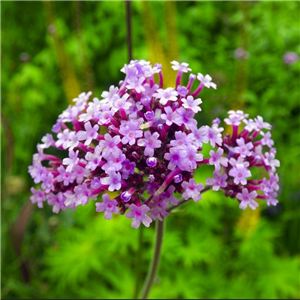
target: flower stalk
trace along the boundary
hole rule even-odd
[[[150,264],[150,267],[143,286],[139,299],[147,299],[149,293],[154,281],[157,271],[159,265],[161,250],[163,238],[164,230],[164,218],[162,221],[156,220],[156,227],[155,232],[156,230],[155,241],[154,250],[152,260]]]

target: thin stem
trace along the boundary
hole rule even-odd
[[[127,41],[128,57],[128,61],[129,63],[132,59],[132,38],[131,21],[131,2],[132,1],[128,0],[125,2],[126,8],[126,21],[127,37]]]
[[[139,292],[141,283],[140,281],[141,277],[141,268],[142,262],[143,244],[143,231],[144,227],[142,225],[139,229],[139,234],[138,232],[139,238],[138,250],[136,260],[136,279],[135,286],[134,295],[133,299],[137,299],[138,297]]]
[[[158,268],[160,257],[162,243],[164,230],[164,218],[162,221],[156,220],[156,231],[155,244],[154,251],[152,259],[148,273],[144,283],[142,291],[140,297],[140,299],[147,299],[148,295],[153,284],[156,273]],[[190,199],[186,200],[182,200],[176,205],[171,206],[165,211],[169,212],[178,207],[189,201]],[[200,192],[203,193],[211,189],[211,186],[207,186]]]
[[[180,202],[176,205],[173,205],[166,209],[167,212],[171,212],[174,209],[184,204],[185,203],[186,203],[191,200],[191,198],[187,200],[185,200],[183,199],[179,201]],[[201,194],[211,189],[211,186],[206,186],[201,192]]]
[[[160,257],[164,228],[164,220],[162,221],[156,220],[156,232],[155,245],[154,252],[150,266],[141,294],[140,299],[147,299],[149,292],[151,288],[158,268]]]

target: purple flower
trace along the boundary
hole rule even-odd
[[[213,190],[216,191],[217,191],[221,188],[225,188],[227,185],[227,181],[226,181],[228,177],[226,174],[221,175],[218,169],[216,170],[215,170],[213,174],[213,178],[208,178],[206,179],[206,183],[207,185],[211,185]]]
[[[180,86],[180,84],[177,88],[177,90],[178,94],[182,97],[185,97],[189,92],[188,88],[184,87],[186,86]]]
[[[124,109],[125,110],[129,109],[132,104],[128,101],[127,100],[129,96],[129,94],[125,94],[121,97],[119,97],[113,100],[112,103],[112,110],[114,113],[120,110],[120,109]]]
[[[263,178],[263,180],[261,184],[261,189],[265,194],[268,193],[279,190],[279,186],[278,184],[279,178],[277,174],[273,175],[272,173],[270,176],[270,179],[268,180],[265,178]]]
[[[110,123],[111,119],[112,119],[114,114],[113,113],[110,109],[110,105],[108,104],[107,103],[106,107],[102,107],[102,108],[97,114],[97,116],[98,124],[102,125],[106,125]]]
[[[273,205],[271,206],[276,206],[278,204],[278,200],[274,199],[277,197],[277,193],[275,192],[267,192],[269,193],[265,193],[265,195],[266,199],[265,197],[268,206]]]
[[[155,84],[154,83],[152,87],[149,83],[145,83],[144,85],[144,89],[145,89],[142,94],[148,99],[150,99],[154,96],[153,95],[159,87],[159,85]]]
[[[216,152],[215,153],[212,149],[209,153],[211,158],[209,160],[209,164],[211,165],[213,165],[217,168],[215,169],[220,169],[221,165],[227,167],[228,163],[228,158],[222,156],[224,152],[222,148],[218,148]]]
[[[280,166],[280,164],[279,160],[275,159],[275,154],[270,152],[266,152],[265,155],[265,157],[264,162],[266,166],[270,166],[273,172],[275,172],[276,168]]]
[[[195,115],[194,111],[190,109],[186,110],[182,107],[181,106],[178,110],[177,108],[177,115],[174,120],[174,123],[180,126],[183,124],[189,129],[196,129],[197,125],[197,121],[194,119],[194,115]]]
[[[140,131],[140,122],[136,120],[131,120],[127,121],[122,121],[121,124],[119,132],[123,135],[123,138],[121,140],[123,144],[125,144],[129,143],[129,145],[131,145],[135,144],[136,138],[142,137],[143,133],[141,129]]]
[[[138,146],[145,147],[144,154],[144,155],[149,156],[153,156],[154,154],[154,149],[156,148],[160,148],[161,146],[161,142],[159,139],[158,141],[159,133],[156,132],[152,134],[148,131],[147,130],[144,134],[144,138],[138,140]]]
[[[91,123],[89,122],[88,122],[84,124],[85,131],[79,131],[77,134],[78,140],[85,140],[85,145],[89,145],[92,141],[92,140],[97,138],[98,134],[99,125],[97,125],[97,124],[92,127]]]
[[[75,177],[73,173],[71,172],[67,172],[64,166],[62,165],[60,165],[57,169],[57,170],[59,173],[59,174],[56,178],[57,182],[63,182],[64,185],[67,186],[71,183],[73,183],[75,179]]]
[[[128,179],[129,175],[134,174],[135,170],[134,172],[135,165],[136,166],[135,162],[131,162],[131,161],[127,159],[122,162],[122,168],[121,170],[122,174],[122,178],[124,179]]]
[[[201,192],[204,188],[203,184],[197,184],[194,179],[190,179],[188,183],[187,181],[182,182],[181,186],[182,186],[185,191],[184,192],[182,195],[182,197],[186,200],[188,200],[190,198],[191,198],[196,202],[197,202],[202,199]]]
[[[110,169],[110,170],[107,171],[108,176],[103,178],[101,178],[101,183],[108,186],[108,190],[110,191],[119,190],[121,187],[121,174],[116,172],[115,171]]]
[[[198,129],[192,129],[192,132],[194,136],[196,143],[196,145],[201,148],[203,143],[208,143],[209,139],[208,136],[209,126],[203,126]]]
[[[121,140],[120,136],[117,135],[113,137],[108,133],[107,132],[104,136],[104,140],[101,140],[99,143],[99,147],[100,145],[103,149],[103,151],[102,155],[106,158],[111,154],[116,157],[117,156],[119,156],[119,152],[120,150],[118,146],[121,141]]]
[[[65,149],[67,149],[69,145],[71,138],[71,134],[70,130],[66,129],[62,132],[58,133],[57,137],[58,139],[55,144],[57,148],[61,146]]]
[[[208,130],[207,137],[210,142],[212,147],[215,147],[216,144],[221,145],[222,145],[222,141],[223,142],[221,133],[224,129],[223,128],[219,128],[217,125],[213,124],[213,126],[208,128]]]
[[[199,154],[197,151],[197,150],[196,146],[190,145],[186,148],[187,151],[185,159],[183,165],[181,167],[182,170],[190,171],[190,172],[197,168],[197,163],[203,160],[203,154]],[[186,167],[183,168],[183,167],[184,166]]]
[[[187,155],[187,151],[184,149],[176,147],[172,147],[171,149],[170,147],[170,152],[165,154],[164,157],[165,159],[169,161],[168,168],[170,170],[174,170],[177,166],[183,168],[183,169],[185,168],[184,163],[184,159]]]
[[[78,149],[75,153],[72,149],[70,152],[69,150],[69,158],[64,158],[62,163],[65,165],[67,165],[66,172],[71,172],[73,170],[74,166],[78,164],[79,160],[78,156],[79,152],[79,150]]]
[[[246,145],[244,138],[239,138],[241,139],[237,139],[236,141],[238,145],[239,146],[234,148],[234,152],[240,154],[241,157],[251,156],[252,155],[252,151],[249,150],[253,149],[253,145],[252,142],[248,142]]]
[[[191,69],[187,67],[190,65],[184,62],[182,63],[180,63],[176,61],[172,61],[171,63],[172,65],[172,69],[175,70],[180,71],[184,73],[191,71]]]
[[[225,123],[229,125],[238,126],[242,123],[240,122],[249,116],[248,115],[243,113],[243,111],[239,110],[235,111],[231,110],[229,112],[228,110],[229,117],[224,119]]]
[[[188,146],[188,145],[193,143],[194,137],[194,136],[190,134],[188,136],[185,132],[177,131],[175,133],[175,139],[171,140],[170,145],[174,147],[181,147]]]
[[[65,193],[60,192],[56,194],[51,193],[47,194],[47,201],[48,205],[54,206],[53,207],[52,211],[57,214],[60,210],[62,210],[64,211],[66,207],[64,203],[66,198],[64,194]]]
[[[52,134],[46,134],[42,139],[43,144],[40,145],[41,148],[46,149],[44,148],[49,148],[51,146],[55,146],[55,142],[53,138]]]
[[[86,169],[89,169],[93,171],[99,166],[102,160],[102,156],[101,153],[102,149],[100,146],[96,146],[94,152],[95,153],[89,152],[87,152],[85,156],[85,158],[88,162],[86,166]]]
[[[76,206],[81,205],[85,205],[87,204],[90,197],[91,195],[92,197],[91,191],[86,183],[82,183],[84,184],[78,185],[74,188],[75,196],[73,200],[75,205]]]
[[[45,167],[38,161],[34,161],[33,165],[29,166],[28,169],[29,173],[34,180],[34,183],[37,184],[37,183],[41,182],[42,178],[47,171]]]
[[[297,53],[288,51],[284,54],[283,59],[284,63],[288,65],[290,64],[294,64],[294,63],[298,62],[299,58],[299,55]]]
[[[89,177],[90,175],[90,171],[87,169],[81,166],[77,165],[75,165],[72,171],[74,176],[75,176],[77,184],[81,184],[84,180],[84,179]]]
[[[234,167],[229,171],[229,175],[233,177],[234,177],[234,183],[237,184],[242,183],[240,184],[245,185],[247,184],[247,180],[246,178],[251,176],[251,172],[250,171],[247,167],[249,164],[248,162],[236,161],[232,159],[229,160],[230,164]]]
[[[143,92],[145,90],[143,86],[143,83],[145,79],[144,77],[135,77],[133,76],[128,78],[126,88],[128,88],[130,90],[134,90],[139,93]]]
[[[176,110],[174,111],[171,107],[167,106],[168,107],[164,107],[164,109],[165,113],[161,114],[161,119],[165,120],[167,125],[170,126],[174,123],[174,121],[178,115],[177,111]]]
[[[259,130],[264,129],[270,130],[272,127],[269,123],[265,122],[264,121],[262,117],[260,116],[256,116],[258,117],[253,120],[256,122],[257,127]]]
[[[266,133],[261,132],[261,133],[263,136],[263,138],[261,140],[261,144],[264,145],[269,146],[267,147],[272,148],[273,144],[274,146],[274,142],[271,138],[271,134],[269,131]]]
[[[173,89],[175,88],[169,88],[165,89],[158,89],[154,94],[153,96],[157,98],[155,99],[160,99],[160,101],[159,101],[162,105],[166,105],[168,101],[177,101],[177,98],[178,94],[176,90]]]
[[[142,223],[147,227],[149,227],[152,220],[149,216],[148,216],[145,214],[149,212],[149,208],[146,205],[138,206],[134,204],[132,204],[129,206],[130,212],[126,213],[126,217],[132,219],[133,219],[131,225],[134,228],[139,228],[140,224],[141,223]]]
[[[237,199],[241,201],[239,207],[240,209],[245,210],[247,207],[248,206],[252,209],[254,210],[259,206],[257,202],[253,200],[257,197],[257,192],[255,191],[249,192],[247,188],[243,188],[242,191],[242,193],[238,193],[236,197],[237,197]]]
[[[31,190],[30,188],[32,194],[30,198],[30,199],[32,203],[37,203],[37,204],[39,208],[43,208],[43,202],[46,201],[46,194],[45,192],[41,190],[37,190],[32,187]]]
[[[189,95],[185,100],[183,97],[182,102],[182,106],[187,109],[191,109],[194,113],[201,111],[201,108],[199,106],[202,102],[202,100],[200,99],[195,99],[194,101],[194,97]]]
[[[107,163],[105,163],[102,167],[102,169],[106,171],[107,174],[108,170],[112,170],[116,171],[116,172],[121,170],[123,166],[122,165],[123,161],[125,161],[126,157],[121,151],[118,151],[119,155],[117,157],[111,154],[105,159],[107,159]]]
[[[102,92],[101,97],[104,99],[101,101],[105,101],[105,103],[112,102],[114,99],[119,98],[118,92],[119,90],[119,88],[112,85],[111,87],[110,85],[109,91],[106,91]]]
[[[111,200],[110,199],[108,194],[103,194],[102,198],[103,202],[99,203],[98,201],[96,204],[96,211],[99,212],[105,212],[104,217],[107,220],[112,218],[112,214],[118,214],[119,212],[119,210],[117,206],[118,202],[115,199]]]
[[[202,84],[206,87],[208,88],[213,87],[211,88],[216,89],[217,87],[218,86],[214,83],[210,81],[212,80],[211,76],[207,75],[205,75],[205,76],[200,73],[198,73],[197,78],[201,83]]]
[[[168,202],[172,203],[173,205],[177,205],[179,201],[178,198],[177,198],[174,196],[175,188],[173,185],[170,185],[168,189],[162,194],[162,198],[166,200]],[[175,176],[181,175],[182,174],[179,174]]]

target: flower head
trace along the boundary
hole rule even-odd
[[[298,62],[299,58],[299,55],[297,53],[289,51],[288,51],[284,54],[283,58],[283,62],[288,65],[290,64],[294,64],[294,63]]]
[[[241,111],[229,111],[229,117],[224,121],[233,127],[233,136],[223,135],[224,128],[220,126],[220,121],[217,117],[210,126],[204,125],[199,128],[194,114],[200,113],[202,100],[197,97],[203,88],[217,88],[209,75],[198,74],[199,86],[192,92],[192,86],[197,76],[190,74],[188,83],[185,87],[182,82],[182,74],[191,71],[187,63],[172,62],[172,68],[178,73],[173,87],[164,87],[163,82],[162,66],[158,64],[153,66],[145,60],[133,60],[121,69],[125,76],[118,86],[111,86],[108,91],[102,92],[99,100],[96,96],[90,102],[91,92],[83,93],[73,100],[75,106],[70,106],[58,116],[58,120],[52,128],[53,134],[46,134],[42,139],[42,143],[37,146],[38,153],[34,154],[32,165],[27,169],[39,188],[32,188],[31,201],[42,208],[45,202],[52,206],[54,214],[69,208],[74,209],[80,205],[85,205],[91,200],[96,201],[96,212],[104,212],[105,219],[110,219],[117,213],[124,214],[132,220],[131,227],[138,228],[141,224],[148,227],[155,218],[161,220],[169,215],[168,209],[171,205],[176,206],[180,201],[174,194],[181,194],[184,200],[192,199],[196,202],[201,199],[204,185],[195,181],[194,173],[203,163],[214,167],[213,177],[206,180],[206,184],[214,190],[223,190],[227,196],[236,197],[240,202],[240,208],[255,207],[256,203],[253,199],[263,199],[270,205],[277,205],[278,177],[276,172],[279,162],[275,157],[276,152],[269,132],[271,125],[267,123],[259,116],[253,120]],[[252,180],[251,168],[265,168],[269,175],[258,181]],[[216,149],[209,152],[210,157],[205,157],[202,151],[203,144],[207,144]],[[110,199],[110,192],[114,192],[114,199]],[[246,125],[238,132],[240,124]],[[50,153],[60,153],[59,157]],[[253,192],[261,189],[260,193]]]

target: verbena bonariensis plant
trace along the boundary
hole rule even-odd
[[[211,126],[206,125],[198,128],[194,115],[200,111],[201,99],[196,98],[203,88],[217,88],[209,75],[190,74],[187,86],[181,85],[183,73],[191,71],[187,63],[172,62],[172,68],[178,72],[174,87],[164,88],[162,67],[159,63],[152,66],[149,62],[142,60],[134,60],[120,70],[126,75],[124,81],[120,82],[119,87],[111,86],[109,90],[102,93],[101,99],[95,98],[90,102],[91,92],[80,94],[78,98],[74,99],[75,105],[67,108],[59,117],[52,129],[55,135],[47,134],[42,139],[42,143],[37,145],[38,153],[34,155],[29,171],[36,184],[41,183],[41,189],[32,188],[31,201],[42,208],[45,201],[52,206],[54,213],[88,203],[89,199],[95,200],[96,212],[104,212],[105,219],[111,219],[113,214],[126,213],[126,217],[132,219],[132,227],[138,228],[142,222],[147,228],[154,219],[161,220],[169,215],[169,211],[186,200],[192,199],[196,202],[201,199],[201,192],[209,188],[216,191],[223,190],[226,196],[238,199],[240,209],[244,210],[248,206],[254,210],[258,205],[257,199],[265,200],[270,205],[277,205],[278,177],[276,170],[280,163],[275,158],[276,150],[273,146],[270,130],[271,126],[259,116],[253,120],[240,110],[228,112],[229,116],[223,121],[232,128],[232,134],[224,134],[218,118],[213,121]],[[212,176],[206,180],[206,187],[194,180],[194,171],[204,164],[215,166]],[[201,152],[204,143],[209,143],[216,150],[211,150],[206,158]],[[182,195],[183,201],[174,196],[176,192]],[[197,78],[197,88],[191,89]],[[258,168],[264,172],[255,172]]]

